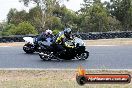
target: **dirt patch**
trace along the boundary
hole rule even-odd
[[[47,87],[52,88],[82,88],[82,87],[83,86],[78,85],[76,81],[76,70],[40,70],[42,71],[34,70],[21,70],[17,71],[17,70],[12,71],[6,70],[1,70],[0,73],[0,88],[49,88]],[[132,87],[132,83],[127,84],[96,84],[88,84],[84,85],[83,88],[96,88],[96,87],[101,88],[119,88],[121,87],[126,88],[130,88]],[[101,70],[87,70],[87,73],[91,74],[91,73],[95,74],[99,73],[99,74],[103,73],[104,74],[128,74],[132,75],[132,71],[117,71]]]
[[[0,46],[22,46],[26,43],[22,42],[15,42],[11,43],[0,43]]]

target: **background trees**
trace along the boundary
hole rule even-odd
[[[81,13],[81,22],[82,20],[81,24],[81,28],[83,28],[83,31],[87,32],[88,31],[95,32],[99,32],[108,31],[108,15],[107,11],[105,7],[103,7],[103,2],[102,4],[100,0],[84,0],[85,3],[83,5],[83,9],[82,7],[80,11]]]
[[[112,1],[107,3],[107,7],[110,13],[110,15],[115,17],[116,19],[120,21],[123,28],[122,30],[125,31],[132,30],[132,25],[131,27],[132,19],[131,21],[132,17],[132,0],[110,0]]]
[[[33,34],[37,34],[37,31],[35,29],[30,23],[26,22],[21,22],[23,23],[19,23],[16,27],[17,28],[11,29],[8,31],[11,32],[11,33],[16,35],[20,35]],[[14,31],[14,29],[15,29],[15,30]]]
[[[35,26],[34,28],[29,22],[25,22],[25,21],[20,23],[16,26],[13,24],[9,24],[6,26],[5,27],[2,33],[2,35],[7,35],[5,36],[12,35],[20,35],[33,34],[37,34],[37,31],[35,30]]]
[[[10,23],[16,25],[17,25],[22,22],[27,20],[28,19],[28,15],[25,10],[19,11],[18,11],[15,9],[10,9],[10,10],[7,16],[7,21],[9,25]]]
[[[19,0],[27,7],[30,2],[34,2],[36,5],[35,7],[30,9],[29,12],[24,11],[26,10],[18,11],[16,9],[11,8],[7,16],[7,22],[5,22],[4,27],[2,22],[0,25],[0,31],[3,33],[0,33],[4,35],[19,34],[27,34],[31,33],[36,34],[34,33],[39,33],[47,29],[55,30],[54,31],[54,33],[56,33],[61,30],[62,30],[66,27],[71,27],[73,30],[73,32],[99,32],[118,31],[132,31],[132,0],[110,0],[110,2],[101,2],[101,0],[84,0],[84,2],[82,5],[82,6],[79,11],[76,11],[76,12],[69,9],[67,9],[65,5],[61,5],[60,2],[63,0]]]

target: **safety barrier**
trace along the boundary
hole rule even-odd
[[[89,40],[102,39],[106,39],[121,38],[132,38],[132,32],[90,32],[88,33],[73,33],[77,36],[80,37],[84,40]],[[0,42],[24,42],[23,37],[35,37],[35,35],[14,35],[10,36],[6,36],[0,37]]]
[[[132,38],[132,32],[98,32],[94,33],[78,33],[78,35],[82,37],[82,39],[86,40],[90,40],[101,39],[107,39],[120,38]]]

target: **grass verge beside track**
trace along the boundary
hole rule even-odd
[[[121,88],[132,88],[132,82],[128,84],[86,84],[83,86],[81,86],[76,83],[76,78],[75,80],[76,74],[76,70],[0,70],[0,88]],[[91,73],[95,74],[99,73],[99,74],[103,73],[104,74],[124,74],[128,74],[132,75],[132,71],[125,70],[119,71],[113,70],[87,70],[87,73]]]

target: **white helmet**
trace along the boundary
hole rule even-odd
[[[49,29],[44,32],[47,34],[52,34],[52,30],[49,30]]]

